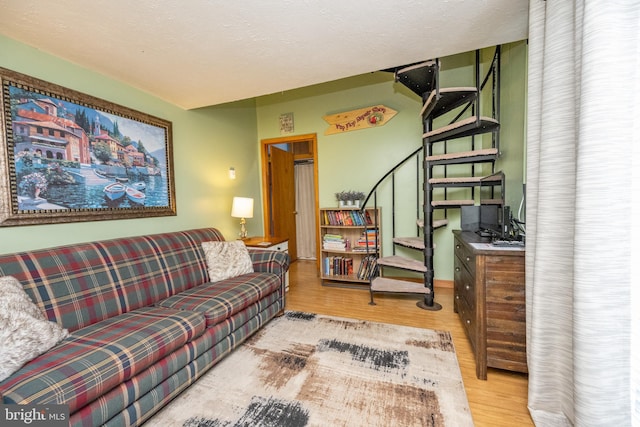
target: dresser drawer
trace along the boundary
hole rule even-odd
[[[462,298],[457,301],[458,310],[458,314],[465,330],[466,334],[469,339],[475,354],[478,348],[478,343],[477,341],[479,334],[476,315],[475,309],[468,306],[467,302]]]
[[[464,299],[470,308],[475,308],[476,304],[476,291],[475,278],[468,270],[465,262],[458,257],[454,257],[454,287],[455,299]]]
[[[287,252],[288,254],[288,240],[278,244],[273,245],[268,249],[282,252]]]
[[[458,239],[455,239],[454,250],[455,257],[460,259],[462,265],[464,265],[472,276],[475,276],[475,268],[476,261],[475,256],[471,250],[464,244]]]

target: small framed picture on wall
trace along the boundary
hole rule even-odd
[[[294,132],[294,116],[292,112],[288,113],[281,114],[279,119],[280,125],[280,133],[283,134],[289,134]]]

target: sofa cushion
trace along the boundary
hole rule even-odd
[[[134,408],[143,412],[136,402],[184,367],[194,363],[194,360],[211,351],[215,344],[221,341],[228,341],[227,337],[230,333],[230,327],[225,322],[214,328],[207,329],[202,335],[191,341],[130,379],[125,381],[74,413],[70,418],[69,426],[102,426],[109,420],[127,408]],[[166,397],[165,390],[161,388],[161,392],[154,397],[161,400]],[[203,369],[202,365],[197,365],[190,368],[192,372]],[[123,425],[134,425],[133,420],[138,420],[137,415]],[[183,389],[188,384],[176,384]]]
[[[123,382],[131,378],[204,332],[206,328],[204,317],[199,313],[155,307],[147,307],[114,317],[78,331],[59,345],[27,364],[15,374],[0,385],[4,394],[5,403],[67,404],[72,413]]]
[[[234,241],[214,241],[201,243],[206,257],[206,259],[210,282],[216,282],[248,273],[254,272],[252,261],[245,244],[239,240]]]
[[[27,362],[48,350],[68,335],[68,331],[57,324],[47,320],[39,309],[25,292],[20,282],[12,276],[2,276],[0,280],[0,344],[0,381],[4,380]]]
[[[262,299],[266,296],[280,289],[280,277],[274,274],[255,272],[217,282],[206,284],[200,286],[170,297],[157,304],[162,307],[201,312],[205,315],[208,327],[215,325]]]

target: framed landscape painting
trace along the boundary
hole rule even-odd
[[[8,226],[148,217],[176,215],[172,146],[172,127],[171,122],[66,88],[9,70],[0,67],[1,86],[0,101],[0,226]]]

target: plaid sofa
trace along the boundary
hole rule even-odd
[[[217,229],[206,228],[185,231],[98,241],[0,256],[0,275],[12,275],[20,281],[31,298],[46,316],[69,330],[70,336],[50,350],[28,363],[0,384],[3,403],[67,404],[70,411],[70,426],[121,426],[140,425],[269,320],[284,310],[285,276],[290,259],[282,252],[249,250],[255,272],[210,284],[202,242],[225,240]]]

